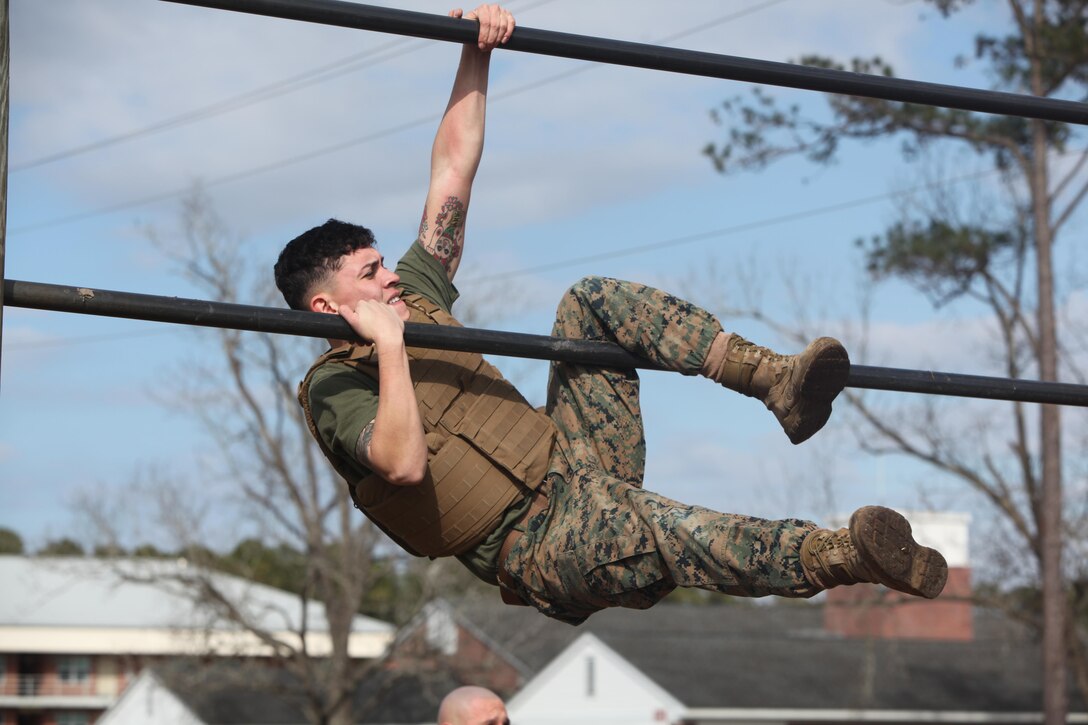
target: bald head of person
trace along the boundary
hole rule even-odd
[[[494,693],[482,687],[466,686],[451,691],[441,702],[438,714],[438,725],[509,725],[510,721],[502,700]]]

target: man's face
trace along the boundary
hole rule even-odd
[[[374,300],[393,305],[402,320],[407,320],[409,316],[408,308],[400,298],[400,294],[395,285],[399,283],[399,276],[385,267],[380,253],[375,248],[363,248],[343,257],[341,267],[331,276],[329,281],[311,300],[311,309],[318,312],[336,313],[340,306],[347,305],[353,307],[361,300]]]

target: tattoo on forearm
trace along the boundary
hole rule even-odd
[[[426,246],[426,238],[429,227],[426,217],[426,208],[424,208],[421,218],[419,232],[417,241],[422,245]]]
[[[370,460],[369,451],[373,433],[374,421],[370,421],[364,428],[357,441],[355,453],[356,459],[360,462],[368,466],[370,465]]]
[[[419,240],[423,247],[447,270],[461,255],[464,238],[465,205],[457,196],[450,196],[436,216],[434,229],[431,233],[425,216],[421,222]]]

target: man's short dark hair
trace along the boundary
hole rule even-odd
[[[376,242],[372,232],[367,228],[334,219],[330,219],[323,224],[307,231],[289,242],[282,251],[274,267],[275,280],[288,305],[293,309],[308,310],[308,296],[311,289],[328,275],[340,269],[343,257],[361,249],[375,246]]]

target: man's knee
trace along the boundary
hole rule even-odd
[[[561,306],[565,303],[571,302],[580,304],[602,296],[610,280],[605,277],[592,275],[584,277],[573,284],[564,294],[560,304]]]
[[[556,334],[565,337],[593,337],[592,332],[584,322],[593,317],[592,309],[594,300],[600,300],[604,295],[608,279],[598,276],[587,276],[574,283],[562,296],[557,307],[555,329]]]

